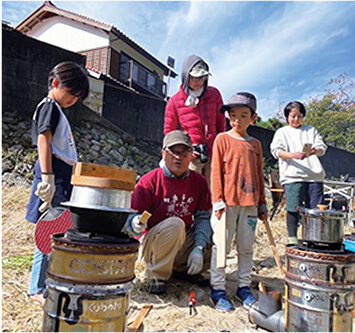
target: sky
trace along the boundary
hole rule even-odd
[[[185,58],[193,53],[200,56],[210,65],[209,85],[217,87],[221,93],[225,104],[233,94],[239,91],[249,91],[256,95],[258,102],[258,115],[265,121],[269,118],[275,116],[280,106],[293,100],[307,102],[308,98],[321,95],[327,87],[328,82],[345,72],[355,82],[355,1],[164,1],[52,1],[57,7],[99,20],[113,25],[162,62],[166,64],[168,56],[175,58],[175,71],[180,76],[169,80],[169,96],[177,92],[181,81],[181,67]],[[44,3],[41,1],[2,1],[2,20],[9,22],[13,28]]]

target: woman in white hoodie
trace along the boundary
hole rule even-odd
[[[303,104],[296,101],[287,104],[283,111],[287,121],[287,125],[281,128],[276,131],[270,146],[271,153],[279,162],[280,181],[286,195],[287,215],[287,225],[290,244],[297,243],[297,230],[299,219],[299,213],[295,206],[304,206],[312,209],[317,207],[317,204],[323,204],[324,199],[323,190],[323,181],[325,176],[325,172],[321,163],[318,157],[325,154],[327,147],[317,130],[312,126],[302,124],[306,114],[306,110]]]

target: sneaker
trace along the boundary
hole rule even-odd
[[[153,280],[148,280],[146,283],[146,288],[149,293],[156,294],[162,294],[166,293],[167,290],[166,281],[162,280],[152,279]]]
[[[179,271],[173,270],[172,274],[172,278],[179,280],[185,281],[194,284],[198,285],[200,287],[206,287],[210,285],[208,279],[204,277],[200,274],[190,275],[188,274],[184,271]]]
[[[249,286],[245,286],[245,287],[238,288],[236,294],[238,300],[242,302],[245,309],[249,309],[250,307],[256,300],[252,294],[251,290]]]
[[[224,312],[229,311],[233,311],[234,309],[233,305],[228,301],[226,297],[226,293],[224,290],[220,290],[212,289],[211,296],[211,298],[215,305],[216,309]]]
[[[289,237],[288,240],[288,244],[292,245],[297,244],[298,244],[298,240],[297,237]]]

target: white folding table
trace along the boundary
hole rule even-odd
[[[353,204],[354,206],[354,199],[355,183],[348,182],[336,181],[324,180],[324,195],[329,195],[330,199],[329,207],[331,210],[333,202],[335,198],[335,195],[339,195],[344,198],[347,202],[348,206],[348,226],[350,226],[353,218],[352,216],[354,211]]]

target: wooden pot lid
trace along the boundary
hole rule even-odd
[[[135,170],[125,169],[95,164],[78,162],[74,166],[71,181],[72,185],[86,186],[100,188],[104,188],[119,189],[124,190],[133,191],[136,183],[137,172]]]

